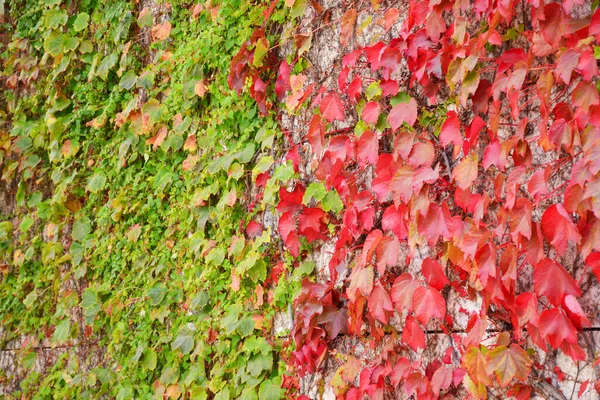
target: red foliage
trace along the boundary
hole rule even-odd
[[[596,50],[600,44],[600,11],[584,10],[585,18],[571,17],[571,10],[584,7],[580,0],[564,0],[562,4],[539,1],[411,2],[401,27],[398,23],[400,12],[393,8],[381,11],[379,23],[395,37],[361,48],[349,49],[338,65],[337,87],[294,88],[293,56],[281,62],[274,92],[294,113],[303,104],[308,106],[307,142],[315,159],[304,161],[329,191],[338,191],[344,207],[339,214],[324,210],[321,203],[309,208],[302,204],[304,187],[298,184],[293,192],[281,189],[277,209],[281,214],[278,232],[293,257],[328,240],[334,245],[327,283],[318,284],[305,280],[301,294],[295,301],[294,366],[301,374],[317,370],[338,335],[348,333],[383,352],[363,365],[358,387],[349,381],[336,394],[350,398],[376,397],[403,384],[405,394],[434,399],[463,386],[473,397],[484,398],[490,385],[520,399],[528,398],[536,389],[528,383],[533,356],[523,350],[526,335],[543,351],[549,345],[578,361],[590,357],[578,345],[578,331],[591,325],[578,300],[582,293],[579,283],[593,273],[600,280],[600,101]],[[264,110],[270,82],[262,83],[252,62],[253,45],[261,36],[257,33],[232,61],[229,85],[239,92],[247,76],[253,80],[250,92]],[[442,358],[426,366],[408,360],[427,345],[427,328],[449,333],[456,343]],[[358,14],[370,11],[364,1],[359,9],[348,9],[338,22],[342,47],[351,47]],[[480,309],[467,311],[470,320],[466,327],[454,327],[455,307],[448,300],[457,296],[467,301],[479,299]],[[491,325],[507,331],[482,344]],[[356,127],[337,129],[351,115],[363,120]],[[526,15],[526,24],[515,20],[516,10]],[[429,257],[423,259],[416,250],[428,246]],[[574,277],[578,260],[585,260],[585,267]],[[297,156],[302,143],[288,143]],[[339,275],[347,277],[343,285],[336,284]],[[406,67],[409,77],[396,73]],[[582,256],[573,262],[572,252]]]

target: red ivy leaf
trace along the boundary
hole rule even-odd
[[[563,308],[569,318],[576,328],[580,330],[586,327],[590,327],[591,323],[590,322],[577,299],[571,295],[566,295],[563,302]]]
[[[308,141],[317,157],[321,157],[323,151],[324,141],[325,125],[321,118],[318,114],[314,114],[309,126],[308,133]]]
[[[321,113],[325,119],[329,122],[333,122],[335,120],[344,121],[344,108],[342,102],[336,94],[331,93],[322,100],[320,106]]]
[[[374,124],[377,122],[380,112],[380,107],[378,102],[370,102],[368,103],[367,103],[362,112],[362,118],[366,123],[370,124]]]
[[[453,143],[457,146],[461,146],[463,140],[461,132],[461,125],[456,112],[454,111],[448,111],[446,120],[442,126],[440,135],[439,139],[443,146],[447,146],[448,144]]]
[[[384,324],[388,324],[389,319],[393,312],[393,307],[392,302],[389,295],[385,289],[379,284],[374,287],[374,288],[370,295],[368,300],[368,304],[369,312],[378,320]]]
[[[542,217],[542,231],[547,240],[549,241],[556,250],[559,255],[564,255],[569,241],[574,243],[579,244],[581,240],[581,236],[572,220],[562,204],[558,203],[551,206],[545,211]]]
[[[565,340],[572,344],[577,343],[577,331],[571,322],[567,317],[563,311],[557,308],[552,308],[554,309],[546,310],[540,315],[539,325],[540,333],[550,344],[553,348],[558,349]]]
[[[443,319],[446,313],[446,303],[442,295],[435,288],[420,286],[415,291],[413,295],[413,304],[415,316],[425,327],[432,317]]]
[[[407,273],[403,273],[395,279],[391,292],[391,296],[398,312],[401,312],[406,309],[412,312],[413,308],[413,296],[416,289],[420,286],[418,282],[414,280],[411,275]]]
[[[577,67],[579,59],[579,53],[572,49],[568,49],[559,59],[556,66],[555,71],[556,76],[560,78],[564,83],[568,85],[570,83],[572,71]]]
[[[261,235],[263,230],[262,226],[257,222],[255,221],[250,221],[246,227],[246,233],[249,238],[255,238]]]
[[[412,126],[414,125],[417,119],[417,104],[415,99],[411,98],[408,103],[400,103],[393,107],[388,116],[388,120],[390,124],[393,131],[397,130],[401,125],[405,122]]]
[[[358,76],[356,76],[350,84],[347,91],[348,95],[350,99],[351,100],[356,103],[360,97],[360,96],[362,92],[362,79]]]
[[[357,157],[359,165],[363,168],[368,164],[375,165],[377,164],[378,156],[378,150],[379,146],[378,141],[376,134],[369,130],[366,130],[357,141]]]
[[[428,284],[432,287],[438,290],[442,290],[445,285],[449,284],[449,281],[443,270],[441,265],[435,260],[427,256],[423,261],[421,268],[424,276]]]
[[[291,89],[290,76],[291,67],[285,59],[279,66],[279,73],[276,81],[275,88],[275,92],[278,98],[281,102],[285,97],[286,91]]]
[[[309,243],[316,240],[325,238],[325,227],[322,220],[326,214],[324,211],[318,208],[305,208],[299,217],[299,230],[300,234],[304,235]]]
[[[424,332],[415,319],[411,315],[407,315],[406,322],[402,334],[402,342],[406,344],[410,347],[415,351],[425,348],[426,338]]]
[[[564,267],[553,260],[545,258],[536,265],[534,272],[534,285],[536,293],[541,296],[545,296],[555,307],[562,303],[565,296],[570,294],[577,297],[581,295],[581,291],[573,277],[568,273]]]
[[[285,188],[281,187],[279,191],[279,196],[280,200],[276,208],[281,213],[287,213],[285,212],[293,213],[300,210],[304,207],[302,201],[305,191],[304,187],[301,185],[297,185],[293,191],[289,191]]]
[[[408,230],[405,219],[406,211],[406,207],[403,203],[399,206],[391,205],[384,211],[382,218],[382,227],[385,231],[390,230],[396,235],[398,239],[403,240],[407,238],[408,234]]]
[[[593,252],[589,254],[585,260],[586,265],[590,268],[596,276],[596,277],[600,282],[600,252]]]

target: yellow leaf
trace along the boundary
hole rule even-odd
[[[491,375],[493,372],[502,386],[507,386],[515,378],[526,382],[530,372],[532,363],[527,353],[519,345],[513,344],[509,348],[505,346],[499,346],[490,352],[487,356],[487,361],[486,372]]]

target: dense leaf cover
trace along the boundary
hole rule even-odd
[[[276,354],[286,340],[273,334],[273,318],[277,309],[286,310],[310,268],[290,272],[288,264],[272,262],[276,249],[267,248],[271,233],[250,222],[263,207],[250,193],[248,182],[269,168],[274,144],[280,135],[272,118],[257,119],[258,107],[248,96],[240,98],[226,86],[229,63],[245,39],[259,26],[267,32],[264,12],[271,2],[219,1],[193,3],[185,1],[18,0],[0,3],[1,28],[0,161],[3,188],[10,190],[8,204],[2,204],[0,220],[0,316],[1,349],[14,348],[16,368],[0,368],[0,387],[9,398],[216,398],[282,398],[281,375],[284,369]],[[272,10],[271,21],[281,23],[287,16],[282,8]],[[277,191],[278,180],[269,184]]]
[[[380,1],[346,2],[337,19],[317,1],[287,0],[286,4],[299,15],[309,6],[313,17],[334,31],[344,51],[332,81],[324,85],[305,58],[316,31],[298,30],[293,33],[294,47],[279,66],[277,80],[267,81],[250,61],[257,58],[263,34],[258,30],[232,62],[229,84],[236,89],[249,78],[250,92],[264,110],[272,107],[265,92],[274,89],[282,112],[306,123],[300,132],[286,132],[288,151],[283,160],[297,173],[279,193],[279,233],[287,252],[302,262],[326,242],[335,249],[317,284],[305,279],[300,296],[295,299],[294,351],[289,358],[292,374],[284,383],[287,388],[299,387],[298,376],[323,370],[326,358],[335,357],[340,365],[331,382],[335,394],[347,399],[382,398],[386,392],[425,400],[467,392],[477,398],[513,396],[523,400],[536,392],[537,351],[559,350],[574,360],[594,360],[580,345],[577,332],[591,325],[580,304],[581,283],[600,276],[600,161],[600,105],[598,71],[600,52],[600,12],[596,2],[528,0],[428,1],[388,2]],[[440,331],[450,338],[445,352],[428,364],[417,355],[429,340],[424,331]],[[363,360],[334,351],[341,338],[349,336],[377,354]],[[372,23],[385,31],[361,47],[355,38]],[[456,310],[455,298],[469,300],[477,308]],[[465,314],[467,326],[457,326],[456,315]],[[584,393],[589,382],[582,383],[579,393]],[[430,257],[420,257],[425,248]]]

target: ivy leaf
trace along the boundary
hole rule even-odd
[[[267,371],[271,369],[273,362],[272,356],[271,352],[266,355],[259,353],[260,354],[255,354],[251,356],[246,365],[246,369],[252,376],[257,377],[264,371]]]
[[[425,327],[432,317],[443,319],[446,313],[446,303],[442,295],[435,288],[420,286],[415,291],[413,295],[413,303],[414,313],[419,323],[420,321]]]
[[[194,331],[188,325],[184,325],[184,326],[180,328],[174,341],[172,342],[171,347],[173,349],[179,349],[183,354],[187,354],[193,349],[194,345]]]
[[[153,349],[149,348],[145,350],[144,350],[143,354],[142,367],[149,370],[154,371],[156,367],[157,363],[157,355],[156,353]]]
[[[70,321],[67,317],[58,323],[55,327],[55,330],[52,336],[52,342],[61,343],[67,340],[69,336],[71,324],[70,326]]]
[[[485,385],[491,385],[491,380],[486,371],[487,361],[488,363],[486,356],[482,353],[478,347],[470,347],[466,352],[462,360],[463,364],[467,370],[470,378],[473,382],[478,383]]]
[[[262,65],[262,61],[268,52],[270,47],[267,37],[261,37],[256,43],[254,52],[253,63],[254,67],[258,67]]]
[[[320,182],[313,182],[307,187],[304,195],[302,199],[302,202],[307,205],[313,197],[317,202],[321,202],[327,194],[327,190],[324,185]]]
[[[247,337],[253,333],[255,327],[255,323],[253,318],[249,315],[240,319],[236,329],[242,338],[243,337]]]
[[[417,104],[415,99],[411,98],[407,103],[401,103],[394,106],[390,112],[388,116],[388,121],[393,131],[397,130],[405,121],[409,126],[413,126],[417,119]]]
[[[371,124],[375,124],[377,121],[379,117],[380,111],[380,106],[378,102],[370,102],[365,105],[365,106],[362,112],[362,118],[366,123]]]
[[[461,125],[456,112],[454,111],[448,111],[446,120],[442,126],[441,131],[439,138],[443,146],[447,146],[448,144],[452,143],[456,146],[461,146],[463,141],[461,130]]]
[[[391,315],[393,312],[393,307],[392,302],[389,295],[385,289],[378,283],[373,289],[369,297],[368,302],[368,306],[370,314],[374,316],[378,320],[384,324],[387,324]]]
[[[398,312],[402,313],[405,309],[411,311],[413,310],[413,301],[414,293],[418,287],[420,287],[419,283],[413,279],[411,275],[407,273],[403,273],[395,279],[391,292],[391,296]]]
[[[572,71],[577,67],[579,59],[579,53],[572,49],[568,49],[559,59],[556,65],[555,73],[564,83],[568,85],[571,79]]]
[[[577,297],[581,295],[581,291],[573,277],[568,273],[564,267],[555,261],[544,257],[536,266],[534,272],[534,285],[536,293],[541,296],[545,296],[554,306],[560,305],[563,301],[564,297],[569,294]]]
[[[549,310],[545,310],[541,315],[539,321],[539,327],[540,333],[550,344],[553,348],[557,349],[562,345],[565,340],[569,343],[573,344],[577,344],[577,330],[563,311],[557,308],[554,308]]]
[[[343,209],[344,205],[339,195],[336,190],[330,190],[322,201],[322,207],[325,212],[340,213]]]
[[[346,12],[342,17],[341,21],[340,34],[340,42],[342,46],[346,45],[351,37],[352,37],[357,16],[357,10],[353,8],[346,11]]]
[[[77,32],[79,32],[87,28],[90,15],[84,12],[79,14],[78,15],[73,24],[73,29]]]
[[[137,21],[137,25],[141,28],[147,27],[152,25],[153,19],[153,15],[149,8],[148,7],[144,7],[141,11],[138,17]]]
[[[308,134],[308,141],[311,146],[313,151],[317,157],[321,157],[323,151],[324,143],[325,125],[322,120],[321,116],[314,114],[309,125]]]
[[[452,177],[460,189],[465,190],[471,187],[474,181],[476,180],[478,172],[478,156],[476,153],[472,153],[466,157],[453,169],[452,173]]]
[[[565,209],[563,204],[559,203],[551,206],[545,211],[542,217],[542,231],[547,240],[549,241],[556,250],[559,255],[564,255],[569,241],[578,244],[581,242],[581,236],[566,210]]]
[[[376,165],[378,158],[379,142],[376,134],[369,130],[366,130],[361,136],[358,140],[356,145],[357,147],[357,157],[359,165],[363,168],[368,164]]]
[[[316,240],[325,238],[324,225],[322,220],[325,215],[324,211],[318,208],[305,208],[299,217],[299,222],[298,226],[300,234],[304,235],[310,243]]]
[[[275,87],[275,92],[278,98],[281,102],[285,98],[285,94],[287,90],[291,89],[290,76],[291,68],[287,60],[283,60],[279,67],[279,71]]]
[[[402,342],[406,344],[410,347],[415,351],[417,351],[420,349],[424,349],[426,344],[426,339],[425,334],[423,330],[412,316],[408,314],[406,321],[402,334]]]
[[[64,47],[65,35],[57,32],[53,32],[48,35],[44,41],[44,50],[53,56],[56,57],[64,53]]]
[[[400,206],[390,205],[384,212],[382,218],[382,228],[386,231],[391,230],[396,235],[398,239],[402,240],[407,238],[408,232],[407,223],[405,219],[407,210],[405,205],[401,204]]]
[[[103,58],[101,62],[100,62],[96,71],[96,75],[100,77],[102,80],[106,81],[108,77],[108,73],[116,64],[118,60],[117,54],[113,51],[111,54]]]
[[[429,257],[424,259],[421,267],[423,275],[430,286],[438,290],[442,290],[445,285],[449,284],[449,281],[443,270],[441,265],[436,261]]]
[[[585,262],[588,267],[592,270],[596,277],[599,282],[600,280],[600,252],[592,252],[586,257]]]
[[[169,21],[165,21],[165,22],[155,25],[151,30],[152,37],[154,41],[161,41],[166,40],[169,36],[171,32],[172,27],[170,22]]]
[[[150,297],[151,301],[151,305],[155,307],[159,305],[162,301],[167,293],[167,290],[163,283],[159,283],[154,286],[148,290],[148,296]]]
[[[73,240],[79,241],[83,241],[91,231],[91,228],[89,224],[89,220],[85,219],[79,219],[73,224],[72,235]]]
[[[344,121],[344,108],[342,103],[337,95],[332,93],[322,99],[320,106],[321,113],[325,119],[329,122],[333,122],[335,120]]]
[[[96,193],[104,188],[106,181],[106,176],[101,172],[97,172],[92,176],[88,182],[87,189],[91,192]]]
[[[487,356],[486,372],[490,375],[495,374],[501,386],[504,387],[511,383],[514,378],[526,382],[529,376],[531,370],[532,362],[527,353],[521,347],[513,343],[510,347],[503,346],[499,346],[490,352]]]
[[[372,266],[368,266],[364,267],[358,267],[354,269],[350,278],[350,285],[347,291],[348,297],[353,303],[356,299],[356,292],[359,291],[361,292],[363,296],[368,297],[373,289],[374,271]]]
[[[285,394],[285,389],[281,387],[281,377],[273,377],[273,378],[265,380],[261,383],[259,390],[259,400],[278,400],[284,398]]]
[[[138,78],[136,74],[132,71],[127,71],[121,78],[119,84],[120,87],[126,90],[128,90],[134,87],[136,83]]]

